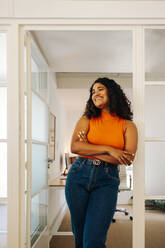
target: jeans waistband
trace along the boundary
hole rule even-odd
[[[110,163],[108,162],[106,162],[102,160],[96,159],[92,159],[83,157],[79,157],[76,159],[79,159],[83,161],[85,160],[90,164],[98,167],[102,166],[100,167],[110,167],[117,168],[118,170],[119,165]]]

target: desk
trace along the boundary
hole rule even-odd
[[[50,187],[65,187],[66,183],[66,177],[61,177],[54,179],[49,182],[48,185]]]
[[[49,182],[48,185],[50,187],[65,187],[66,183],[67,176],[60,176],[62,177],[56,178],[54,179]],[[120,187],[119,185],[119,191],[131,191],[131,189],[125,186],[124,188],[124,186]]]

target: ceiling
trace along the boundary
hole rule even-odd
[[[131,47],[132,41],[131,31],[33,31],[33,34],[43,53],[47,59],[48,63],[55,72],[83,72],[120,73],[128,73],[132,71],[131,64],[132,66],[132,51]]]
[[[127,30],[119,31],[114,30],[112,31],[34,31],[32,32],[49,65],[54,72],[83,72],[94,73],[92,72],[101,73],[132,73],[132,56],[133,58],[132,49],[132,32]],[[146,29],[145,34],[145,68],[147,73],[165,74],[164,66],[165,62],[165,29]]]
[[[85,99],[83,98],[86,93],[81,91],[81,88],[88,88],[92,81],[93,83],[93,78],[97,79],[99,75],[109,74],[111,78],[118,77],[122,83],[123,79],[123,76],[126,75],[125,80],[126,84],[130,89],[130,83],[132,79],[132,35],[131,31],[124,30],[122,31],[117,31],[112,31],[33,31],[33,36],[41,50],[49,65],[56,74],[58,90],[61,99],[65,99],[65,105],[74,108],[78,108]],[[164,67],[165,63],[165,30],[158,29],[156,30],[149,29],[145,31],[145,49],[146,47],[145,58],[146,62],[145,69],[149,76],[148,78],[152,80],[154,75],[157,80],[161,80],[161,76],[165,81],[165,71]],[[72,96],[72,94],[69,88],[76,89]],[[127,77],[129,74],[129,85],[127,85]],[[67,89],[60,92],[60,88]],[[76,76],[73,76],[74,72]]]

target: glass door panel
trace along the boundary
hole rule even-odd
[[[46,104],[36,95],[33,92],[32,95],[32,139],[35,140],[43,142],[48,142],[48,108]]]
[[[165,200],[146,200],[145,203],[145,247],[146,248],[154,247],[159,248],[163,248],[165,243],[165,237],[164,233],[165,227]]]
[[[164,138],[165,140],[165,112],[164,108],[165,104],[165,85],[147,85],[145,88],[145,137],[148,138]]]
[[[0,248],[6,248],[7,246],[7,200],[5,200],[7,197],[7,143],[0,142]]]
[[[7,139],[7,88],[5,87],[0,87],[0,139]]]
[[[32,144],[32,184],[31,193],[32,195],[43,188],[43,187],[47,186],[47,155],[48,157],[47,150],[47,146],[43,145],[36,144]]]
[[[148,81],[165,81],[165,29],[146,29],[145,32],[145,80]]]
[[[145,194],[147,199],[145,202],[145,229],[146,233],[145,240],[145,248],[154,247],[161,248],[165,245],[165,240],[163,231],[165,227],[164,223],[165,219],[164,217],[165,209],[165,184],[164,177],[165,169],[164,165],[165,153],[164,154],[165,146],[165,112],[164,108],[165,104],[165,38],[165,27],[161,26],[163,27],[157,28],[145,29],[145,78],[146,82],[145,91],[145,138],[145,153]]]
[[[165,169],[164,163],[165,159],[165,142],[146,142],[145,146],[146,152],[145,165],[145,194],[148,196],[165,196],[165,179],[164,181]]]
[[[48,107],[47,102],[40,93],[40,84],[42,79],[40,75],[43,69],[40,60],[41,54],[30,33],[28,33],[26,37],[27,37],[27,48],[24,53],[27,57],[25,62],[25,66],[27,66],[27,70],[25,70],[27,78],[25,85],[25,89],[26,89],[24,98],[25,110],[25,149],[27,149],[27,153],[25,151],[25,160],[27,155],[27,170],[25,170],[25,176],[27,184],[27,195],[25,198],[28,208],[26,209],[27,219],[26,237],[27,241],[27,247],[29,248],[33,246],[35,242],[41,238],[42,233],[47,226],[47,222],[48,188],[47,190],[48,182],[48,170],[47,166],[48,162]],[[46,83],[47,85],[47,79],[45,79]]]
[[[32,198],[31,203],[31,247],[40,235],[41,233],[47,225],[47,221],[48,201],[48,190],[43,190],[43,191]]]
[[[6,248],[7,246],[7,196],[8,198],[7,191],[7,51],[7,36],[5,32],[0,32],[0,248]]]
[[[7,81],[7,40],[6,33],[0,32],[0,83],[6,83]]]

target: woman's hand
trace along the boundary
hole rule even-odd
[[[124,151],[119,149],[113,148],[111,147],[108,153],[119,161],[120,164],[131,165],[133,161],[135,154],[131,153],[127,151]]]
[[[83,131],[79,131],[78,135],[79,141],[86,142],[88,142],[87,138],[84,131],[82,130]]]

